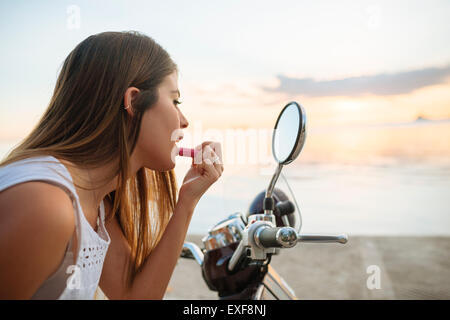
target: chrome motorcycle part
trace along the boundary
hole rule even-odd
[[[243,242],[241,241],[229,261],[228,266],[228,270],[231,272],[233,272],[237,265],[238,261],[240,261],[241,258],[244,253],[245,248],[246,249]]]
[[[276,253],[275,248],[264,248],[257,244],[255,240],[255,232],[260,228],[264,226],[267,227],[274,227],[274,224],[268,221],[256,221],[251,224],[249,224],[244,232],[244,235],[242,240],[243,244],[247,251],[247,256],[253,260],[266,260],[268,256],[266,255]]]
[[[302,106],[294,101],[287,104],[280,113],[276,122],[272,138],[272,152],[274,157],[278,164],[277,168],[266,191],[266,199],[264,199],[264,213],[272,216],[274,208],[274,203],[272,197],[272,192],[280,175],[283,165],[287,165],[296,159],[300,153],[304,145],[306,138],[306,114]]]
[[[254,222],[261,221],[268,222],[274,226],[275,226],[276,222],[275,221],[275,217],[274,215],[258,214],[254,214],[250,216],[249,215],[247,226],[253,224]]]
[[[305,242],[326,243],[333,243],[335,242],[343,244],[347,243],[349,237],[345,234],[337,235],[328,235],[308,234],[301,234],[299,235],[298,236],[298,242]]]
[[[240,241],[242,238],[243,230],[245,229],[245,225],[242,214],[238,213],[230,216],[226,219],[220,222],[211,229],[209,231],[207,236],[202,239],[204,246],[207,251],[219,248],[224,247],[232,243]]]
[[[279,115],[274,128],[274,132],[272,140],[272,151],[274,157],[278,164],[287,165],[296,159],[300,153],[304,145],[306,138],[306,131],[307,127],[306,122],[306,114],[304,108],[298,103],[293,101],[287,104],[282,110]]]
[[[203,264],[204,256],[203,252],[202,251],[195,243],[189,242],[184,242],[181,254],[181,257],[186,258],[195,259],[200,266]]]

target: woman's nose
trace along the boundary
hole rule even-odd
[[[189,124],[188,120],[186,118],[180,110],[180,127],[183,129],[187,128]]]

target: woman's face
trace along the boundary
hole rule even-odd
[[[176,102],[179,100],[178,77],[177,71],[167,76],[158,89],[159,98],[157,102],[143,114],[141,126],[135,151],[132,156],[136,153],[138,163],[144,167],[158,171],[166,171],[175,168],[174,158],[172,155],[176,142],[182,139],[183,134],[181,130],[187,127],[189,123],[180,110]]]

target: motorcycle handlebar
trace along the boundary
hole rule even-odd
[[[312,242],[325,243],[336,242],[344,244],[348,241],[348,237],[344,234],[340,235],[325,235],[303,234],[298,234],[294,228],[290,227],[273,227],[261,226],[255,233],[254,237],[256,244],[262,248],[278,247],[285,248],[290,248],[294,246],[299,242]]]
[[[298,234],[294,228],[290,227],[272,227],[264,225],[256,229],[253,235],[254,242],[260,249],[273,248],[290,248],[295,246],[299,242],[316,242],[323,243],[336,242],[344,244],[349,240],[346,234],[338,235],[326,235],[304,234]],[[243,242],[241,241],[232,256],[227,267],[231,271],[233,271],[245,252],[245,247]]]

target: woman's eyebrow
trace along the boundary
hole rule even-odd
[[[181,95],[179,90],[172,90],[171,93],[178,93],[179,98]]]

